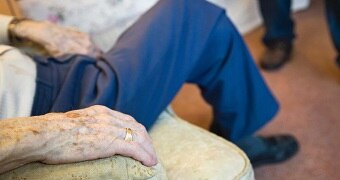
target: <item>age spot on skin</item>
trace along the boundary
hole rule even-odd
[[[39,132],[35,130],[30,130],[32,131],[34,135],[41,134]]]
[[[71,112],[70,113],[66,113],[66,116],[69,118],[77,118],[81,116],[80,114]]]

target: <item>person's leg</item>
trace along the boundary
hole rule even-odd
[[[340,67],[340,0],[327,0],[325,1],[326,9],[326,15],[328,22],[328,24],[333,42],[337,51],[337,58],[336,60],[339,67]]]
[[[148,126],[147,121],[154,120],[159,114],[171,101],[184,82],[194,83],[199,85],[206,100],[214,107],[214,131],[220,135],[232,140],[251,134],[268,122],[276,113],[278,106],[259,73],[241,37],[225,14],[222,10],[203,1],[173,1],[163,0],[139,21],[126,31],[112,50],[105,55],[105,59],[114,59],[110,62],[115,69],[118,77],[119,86],[117,102],[115,108],[126,113],[130,114]],[[164,6],[168,8],[159,8]]]
[[[291,0],[259,0],[259,4],[262,16],[264,21],[265,33],[263,39],[263,41],[267,48],[267,50],[263,57],[260,59],[260,63],[261,67],[267,70],[274,70],[279,68],[285,63],[289,60],[292,50],[292,42],[295,37],[294,30],[294,23],[291,17]]]
[[[168,105],[184,83],[189,82],[198,84],[202,90],[204,98],[214,107],[214,123],[211,129],[216,133],[228,139],[235,141],[241,138],[252,134],[270,120],[276,113],[278,106],[259,73],[241,37],[225,14],[223,10],[205,1],[195,0],[161,0],[136,23],[121,36],[114,48],[104,55],[103,59],[97,62],[86,57],[78,56],[55,63],[72,63],[66,72],[59,78],[62,82],[60,89],[57,93],[50,111],[63,111],[75,108],[84,107],[95,104],[102,104],[119,111],[129,114],[149,129],[158,116]],[[57,70],[46,70],[44,75],[39,73],[47,66],[53,66],[55,62],[51,61],[47,64],[42,63],[38,66],[38,77],[45,77],[56,72],[61,72],[62,67]],[[64,101],[72,101],[71,105],[66,105]],[[36,104],[35,109],[42,107]],[[36,100],[40,96],[36,94]]]
[[[150,35],[160,31],[164,38],[171,37],[178,37],[168,42],[161,43],[156,39],[147,38],[137,42],[142,44],[137,47],[155,47],[152,45],[159,45],[156,49],[150,48],[158,53],[158,48],[167,47],[166,55],[149,53],[146,49],[133,48],[138,57],[147,57],[151,63],[153,58],[157,64],[160,59],[163,63],[153,69],[149,67],[156,63],[145,64],[144,69],[135,69],[134,71],[142,70],[152,83],[157,83],[160,76],[164,83],[155,87],[141,85],[141,90],[149,93],[142,95],[138,94],[133,98],[133,102],[141,102],[131,109],[132,105],[128,105],[120,110],[133,114],[137,118],[139,113],[146,114],[141,111],[137,112],[136,110],[152,111],[159,107],[165,107],[167,103],[158,102],[156,106],[152,105],[152,110],[147,105],[143,107],[143,99],[157,96],[164,97],[174,97],[171,91],[176,92],[183,79],[187,82],[198,84],[205,99],[214,107],[214,120],[210,130],[215,133],[227,139],[232,140],[246,152],[254,166],[283,161],[294,155],[298,149],[298,142],[291,136],[283,135],[267,137],[256,137],[250,135],[270,120],[277,110],[277,104],[260,76],[248,51],[241,37],[232,24],[221,12],[219,16],[211,16],[211,11],[203,7],[199,7],[186,12],[197,12],[185,18],[190,22],[191,32],[187,34],[188,30],[185,24],[178,24],[157,26],[158,20],[146,26],[141,21],[130,29],[120,40],[128,37],[132,39],[140,39],[135,34],[142,31]],[[157,14],[159,22],[173,22]],[[176,27],[176,34],[171,33],[168,28],[163,29],[160,27]],[[115,48],[119,49],[120,41]],[[111,55],[118,53],[113,50]],[[171,6],[167,6],[172,13]],[[145,15],[146,20],[151,18]],[[214,25],[207,22],[215,22]],[[142,64],[136,67],[143,67]],[[130,47],[126,43],[125,47]],[[183,6],[177,5],[176,8]],[[182,20],[178,22],[186,22]]]
[[[269,45],[271,41],[279,40],[292,41],[293,41],[294,37],[295,37],[294,32],[294,23],[291,17],[291,0],[259,0],[260,10],[264,23],[265,29],[265,33],[263,38],[263,42],[267,45]]]
[[[149,128],[153,122],[171,101],[184,83],[189,81],[193,83],[197,83],[205,77],[213,75],[210,69],[221,64],[225,54],[231,44],[228,44],[232,35],[233,29],[230,22],[226,22],[225,13],[223,10],[207,2],[199,0],[162,0],[122,35],[112,50],[105,54],[105,59],[113,59],[110,62],[115,69],[119,84],[118,96],[115,109],[130,114]],[[205,50],[209,48],[214,48],[214,52]],[[221,31],[227,32],[225,36]],[[224,27],[220,30],[221,23]]]
[[[254,122],[260,126],[269,121],[277,110],[277,104],[261,78],[245,45],[223,10],[203,0],[161,0],[125,32],[110,51],[104,54],[102,59],[97,61],[83,56],[75,56],[60,58],[34,58],[38,63],[38,88],[32,115],[44,114],[52,111],[56,112],[67,111],[96,104],[102,104],[114,109],[131,115],[148,128],[152,126],[158,116],[170,102],[185,82],[198,83],[203,90],[206,99],[216,108],[216,119],[231,121],[222,128],[227,128],[225,136],[235,139],[246,134],[250,134],[257,129],[253,127]],[[255,116],[245,112],[259,108],[266,111],[262,113],[253,112],[257,115],[251,120],[245,116]],[[51,92],[46,92],[48,88],[57,88]],[[257,93],[261,98],[261,103],[258,102]],[[223,117],[217,114],[231,114]],[[251,130],[242,131],[249,128],[246,126],[252,126]],[[232,112],[233,108],[241,112]],[[253,103],[247,105],[247,101]],[[234,124],[240,123],[239,127]],[[215,79],[214,84],[210,83]]]

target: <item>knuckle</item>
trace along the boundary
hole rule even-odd
[[[102,105],[94,105],[90,107],[93,108],[99,109],[103,107]]]
[[[105,106],[100,106],[103,111],[111,111],[111,109]]]
[[[137,121],[130,115],[125,115],[126,119],[130,121],[135,121],[133,122]]]
[[[147,131],[144,125],[143,125],[139,123],[137,123],[136,127],[141,131],[144,133],[148,132]]]
[[[105,106],[101,105],[93,105],[95,106],[91,106],[99,113],[104,113],[110,110]]]
[[[140,142],[138,143],[143,144],[151,144],[150,140],[147,135],[144,134],[140,135],[140,136],[139,140],[140,138]]]
[[[92,106],[84,109],[83,110],[84,112],[82,113],[87,114],[95,114],[95,112],[96,112],[94,107]]]
[[[142,130],[146,132],[147,132],[147,130],[145,126],[141,124],[140,125]]]

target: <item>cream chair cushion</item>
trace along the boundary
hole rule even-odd
[[[169,109],[162,113],[150,132],[156,150],[159,157],[162,161],[167,173],[169,179],[175,180],[180,179],[190,180],[191,179],[217,179],[215,180],[241,179],[245,180],[254,179],[254,173],[246,154],[233,144],[203,129],[184,121],[178,117]]]
[[[70,180],[125,180],[134,179],[138,180],[142,179],[159,180],[167,179],[164,170],[160,164],[159,164],[154,167],[147,167],[142,165],[141,163],[130,158],[117,155],[113,156],[114,157],[96,160],[77,163],[57,165],[48,165],[40,163],[34,163],[28,164],[19,168],[8,172],[4,174],[0,175],[0,180]]]

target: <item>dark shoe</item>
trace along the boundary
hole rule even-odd
[[[274,135],[276,136],[264,137],[252,137],[244,139],[236,143],[248,156],[254,168],[263,165],[282,162],[290,158],[298,152],[299,146],[297,140],[293,136],[289,135]]]
[[[268,48],[264,55],[260,60],[260,67],[266,70],[276,70],[283,66],[284,64],[290,60],[290,57],[292,53],[292,42],[288,41],[274,41],[268,44]]]

